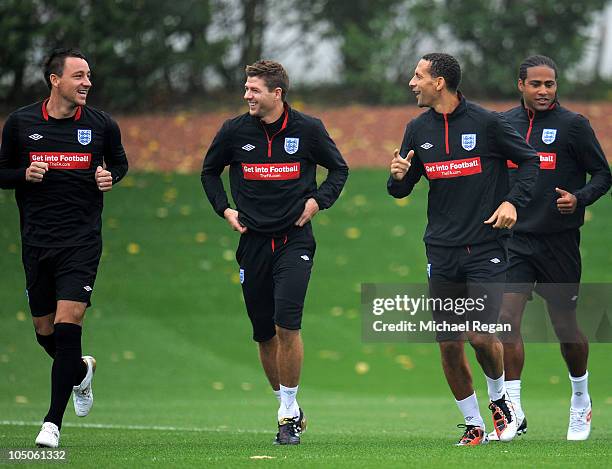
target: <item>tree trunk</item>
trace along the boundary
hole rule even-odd
[[[599,36],[599,40],[597,41],[595,59],[593,74],[593,81],[600,81],[602,78],[602,68],[606,43],[607,33],[607,18],[608,14],[605,10],[602,17]]]
[[[242,45],[240,69],[241,68],[262,58],[265,21],[265,14],[266,0],[243,0],[243,16],[244,32]]]

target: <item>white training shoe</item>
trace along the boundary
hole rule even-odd
[[[490,402],[489,407],[492,413],[493,422],[493,426],[498,438],[498,441],[505,442],[511,441],[516,436],[518,428],[516,415],[515,414],[513,404],[504,396],[498,400]]]
[[[93,405],[93,398],[92,381],[96,366],[96,360],[90,356],[83,356],[82,359],[87,366],[87,372],[85,377],[79,385],[73,387],[73,401],[76,415],[80,417],[87,416]]]
[[[590,434],[591,427],[592,408],[590,404],[588,407],[581,409],[575,409],[570,407],[570,417],[567,435],[567,440],[574,441],[580,441],[587,440]]]
[[[520,422],[516,433],[518,437],[519,436],[527,433],[527,421],[525,415],[521,421]],[[496,431],[493,431],[488,434],[488,439],[491,441],[499,441],[499,437],[497,435]]]
[[[60,433],[58,427],[54,423],[50,422],[44,422],[40,431],[34,443],[39,447],[57,448],[59,445]]]

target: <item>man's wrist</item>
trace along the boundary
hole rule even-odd
[[[224,207],[219,208],[213,207],[215,212],[219,217],[224,218],[225,218],[225,211],[230,207],[229,205],[225,205]]]

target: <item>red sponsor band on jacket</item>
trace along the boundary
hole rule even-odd
[[[481,173],[482,171],[481,162],[479,157],[475,157],[471,158],[430,163],[424,163],[427,176],[430,179],[451,178],[471,175]]]
[[[41,162],[48,163],[50,169],[62,169],[66,170],[83,169],[89,169],[91,165],[92,154],[90,153],[66,152],[30,152],[30,162]]]
[[[556,167],[556,153],[550,153],[538,152],[540,159],[540,169],[549,170],[554,170]]]
[[[251,164],[246,163],[242,163],[243,177],[248,180],[284,180],[299,179],[300,175],[300,162],[294,163],[281,163],[259,164],[255,163]]]
[[[540,169],[545,170],[552,170],[556,169],[556,153],[537,152],[539,156],[540,162]],[[507,160],[507,168],[519,168],[516,164],[510,160]]]

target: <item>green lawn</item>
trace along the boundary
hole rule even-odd
[[[96,404],[87,419],[77,419],[69,406],[62,432],[62,446],[70,450],[69,460],[78,467],[242,465],[359,466],[366,467],[487,463],[509,466],[564,466],[599,467],[612,464],[612,379],[609,366],[610,344],[592,344],[589,371],[594,410],[592,439],[574,444],[565,441],[570,389],[557,344],[528,344],[523,401],[529,420],[529,434],[509,444],[493,444],[480,448],[453,448],[461,432],[453,426],[462,420],[442,375],[436,344],[372,344],[361,341],[359,284],[363,282],[425,282],[424,232],[426,183],[420,184],[405,206],[400,206],[385,193],[386,171],[354,170],[344,194],[332,210],[318,214],[314,224],[318,247],[303,322],[306,357],[299,400],[311,422],[300,447],[281,448],[270,445],[275,432],[276,402],[261,372],[241,296],[234,253],[238,235],[210,210],[196,175],[132,174],[106,198],[104,255],[84,333],[84,351],[99,360],[95,381]],[[11,191],[0,192],[0,318],[0,448],[31,447],[48,402],[50,361],[36,343],[24,294],[16,209]],[[584,282],[612,282],[612,253],[608,248],[612,223],[608,197],[592,207],[582,233]],[[475,366],[475,381],[483,415],[487,412],[485,379]],[[251,456],[268,456],[275,459],[255,460]]]

